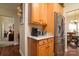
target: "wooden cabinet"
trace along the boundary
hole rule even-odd
[[[38,41],[37,46],[38,44],[37,52],[38,50],[38,54],[36,55],[41,56],[47,56],[48,52],[47,51],[47,46],[48,44],[47,40],[49,39],[46,39]],[[40,45],[39,42],[43,42],[44,43]]]
[[[40,19],[42,23],[42,25],[46,25],[47,23],[47,4],[42,4],[44,3],[40,4]]]
[[[43,25],[47,25],[47,4],[43,4],[33,3],[35,4],[31,4],[31,23],[34,24]]]
[[[38,46],[38,48],[37,53],[38,51],[37,55],[40,56],[46,56],[47,52],[46,54],[46,48],[43,44],[42,46]]]
[[[28,45],[29,47],[28,51],[29,50],[28,52],[30,56],[53,56],[54,54],[54,45],[53,41],[54,43],[54,39],[52,38],[40,40],[36,40],[31,38],[29,38],[28,43],[29,41]]]
[[[28,55],[31,56],[36,56],[37,54],[37,41],[33,39],[29,38],[28,39]]]
[[[48,51],[48,55],[50,56],[54,55],[54,39],[50,39],[52,40],[48,39],[49,40],[50,40],[48,43],[48,48],[49,46]]]
[[[39,12],[40,6],[39,8],[40,5],[36,3],[32,4],[31,5],[31,14],[32,20],[31,18],[31,23],[39,23],[40,18],[39,20],[40,16],[39,18]]]

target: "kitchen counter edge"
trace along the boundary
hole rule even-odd
[[[33,36],[29,35],[28,38],[34,39],[37,40],[41,40],[50,38],[54,38],[54,36],[53,35],[49,35],[41,36]]]

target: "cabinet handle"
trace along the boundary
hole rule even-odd
[[[46,48],[53,47],[51,46],[47,46]]]

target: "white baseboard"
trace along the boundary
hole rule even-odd
[[[23,56],[24,56],[23,52],[20,50],[19,51],[22,57]]]

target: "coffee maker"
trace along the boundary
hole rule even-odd
[[[33,36],[39,36],[41,33],[40,29],[38,28],[32,27],[31,34]]]

